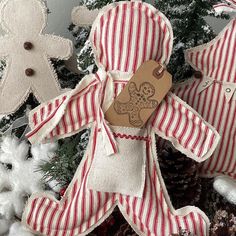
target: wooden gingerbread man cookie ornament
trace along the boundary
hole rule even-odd
[[[130,98],[128,102],[124,103],[117,101],[114,104],[114,108],[118,114],[128,114],[130,123],[135,127],[139,127],[143,125],[143,121],[140,117],[140,113],[142,109],[155,108],[157,107],[158,103],[156,100],[152,100],[151,98],[155,93],[155,89],[153,85],[147,82],[145,82],[141,84],[139,89],[137,89],[136,85],[134,82],[130,83],[128,89]]]
[[[27,98],[30,93],[32,92],[40,103],[47,100],[55,97],[62,93],[57,78],[57,76],[51,63],[49,58],[68,59],[72,54],[72,41],[57,36],[45,34],[42,32],[46,25],[47,15],[47,10],[45,4],[40,0],[3,0],[1,3],[0,13],[1,25],[6,34],[6,35],[0,38],[0,57],[6,59],[7,65],[3,78],[0,82],[0,114],[5,114],[12,113],[18,109]]]

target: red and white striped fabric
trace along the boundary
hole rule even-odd
[[[174,92],[202,115],[204,119],[217,129],[222,138],[218,147],[210,159],[203,163],[200,170],[202,175],[213,176],[223,174],[228,175],[236,179],[236,94],[236,19],[233,19],[215,39],[206,44],[186,51],[186,60],[197,70],[203,72],[203,79],[197,79],[193,78],[190,80],[177,86],[176,87]]]
[[[197,236],[204,236],[208,235],[209,220],[204,213],[195,207],[187,207],[177,210],[173,208],[164,184],[157,161],[155,142],[155,133],[166,139],[170,140],[177,149],[199,162],[209,157],[215,149],[219,139],[219,134],[190,107],[180,99],[171,93],[162,102],[146,126],[145,137],[139,137],[140,142],[145,142],[146,163],[144,188],[142,197],[138,197],[115,193],[96,191],[87,187],[89,172],[95,156],[98,132],[103,132],[103,143],[109,153],[111,147],[115,153],[116,138],[126,138],[131,142],[135,137],[125,134],[113,134],[104,118],[104,113],[114,99],[122,90],[128,82],[136,68],[145,60],[162,58],[162,62],[168,63],[169,55],[167,47],[171,50],[173,41],[171,28],[168,20],[158,11],[147,3],[135,2],[121,2],[114,3],[103,9],[94,24],[91,35],[94,45],[94,52],[97,57],[97,63],[100,68],[96,74],[85,77],[75,89],[47,103],[43,104],[30,113],[30,124],[33,130],[28,135],[30,142],[36,142],[48,139],[61,138],[72,135],[82,129],[91,126],[91,136],[86,153],[75,174],[62,200],[58,201],[46,193],[32,195],[27,204],[23,217],[24,224],[37,234],[52,236],[65,236],[86,235],[105,220],[117,205],[123,215],[137,233],[144,236],[168,236],[178,232],[180,228],[187,229]],[[111,45],[120,35],[120,31],[116,32],[113,28],[117,28],[122,20],[130,18],[131,14],[132,24],[126,22],[123,26],[123,50],[118,50]],[[165,27],[156,29],[155,33],[151,33],[152,37],[140,44],[133,40],[138,34],[142,40],[143,32],[153,32],[148,23],[154,25],[159,23]],[[108,26],[112,27],[109,33],[105,33],[104,40],[98,40],[106,31]],[[160,46],[154,54],[152,45]],[[137,53],[137,62],[133,64],[135,59],[133,53]],[[126,57],[130,57],[127,63],[122,63]],[[129,35],[132,30],[135,37]],[[161,35],[166,34],[160,42]],[[114,57],[109,57],[114,51]],[[120,65],[116,64],[122,58]],[[128,55],[122,54],[129,51]],[[111,68],[117,70],[112,72]],[[122,53],[118,58],[117,54]],[[110,47],[111,51],[107,51]]]
[[[221,13],[225,11],[228,12],[236,12],[236,1],[234,0],[225,0],[225,2],[217,4],[213,6],[215,10],[217,13]]]

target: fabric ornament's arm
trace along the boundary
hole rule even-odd
[[[48,57],[52,58],[63,59],[69,59],[72,55],[73,49],[73,45],[72,41],[58,36],[52,35],[41,35],[42,42],[42,46],[44,49],[44,50]]]
[[[0,37],[0,58],[2,58],[8,56],[10,51],[11,51],[13,46],[14,46],[13,40],[9,37],[7,36],[4,36]]]
[[[198,162],[202,162],[211,156],[217,145],[219,141],[220,137],[216,130],[209,124],[195,111],[188,105],[178,97],[171,93],[169,93],[162,102],[159,106],[151,121],[151,124],[157,134],[164,139],[169,140],[173,145],[176,149]]]
[[[63,94],[52,100],[46,103],[40,105],[30,112],[29,117],[29,124],[31,128],[31,132],[27,133],[27,137],[31,143],[33,143],[55,139],[65,138],[74,134],[87,127],[90,123],[96,121],[99,110],[99,96],[100,86],[99,82],[94,75],[89,75],[83,78],[83,79],[75,89]]]

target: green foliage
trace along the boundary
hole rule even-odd
[[[33,95],[31,94],[24,104],[14,113],[3,117],[0,121],[0,138],[8,128],[12,125],[15,120],[21,117],[26,115],[28,112],[34,108],[39,105],[39,104]],[[20,138],[24,131],[25,127],[21,127],[13,130],[13,134],[17,137]]]
[[[80,3],[80,5],[85,5],[88,9],[92,10],[93,9],[99,9],[113,2],[117,2],[116,1],[108,0],[81,0]]]
[[[44,163],[40,166],[40,170],[44,172],[44,177],[45,181],[55,180],[62,186],[68,186],[71,181],[78,166],[85,152],[88,143],[90,131],[89,130],[85,130],[76,135],[59,141],[59,147],[56,153],[54,158],[49,162]]]
[[[185,0],[157,0],[155,6],[159,10],[164,13],[171,22],[173,28],[174,38],[174,45],[172,54],[168,68],[172,75],[175,80],[183,80],[189,77],[193,74],[193,70],[185,61],[184,56],[184,52],[186,49],[194,47],[210,41],[215,37],[215,32],[206,20],[206,16],[219,17],[217,18],[227,19],[230,17],[224,14],[220,15],[216,14],[213,8],[214,4],[218,3],[218,0],[191,0],[193,1]]]

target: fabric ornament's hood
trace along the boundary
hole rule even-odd
[[[112,4],[104,8],[101,11],[93,24],[90,36],[90,39],[95,57],[96,63],[98,67],[106,71],[116,71],[134,73],[141,64],[146,61],[151,59],[167,65],[171,54],[173,43],[173,35],[172,28],[168,19],[159,11],[152,6],[148,4],[137,1],[132,2],[120,2]]]

